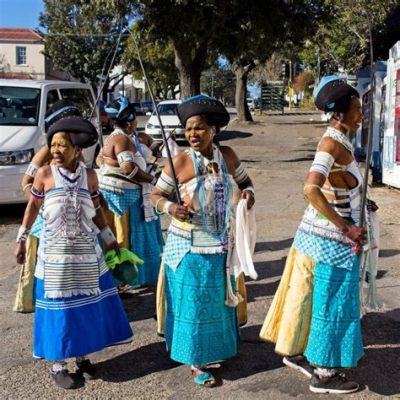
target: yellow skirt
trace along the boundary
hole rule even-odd
[[[307,344],[309,333],[312,309],[313,287],[313,276],[314,268],[316,263],[312,258],[301,253],[292,247],[287,258],[282,277],[278,288],[268,312],[260,333],[261,339],[275,343],[275,351],[279,354],[286,356],[292,356],[303,354]]]
[[[162,336],[163,336],[165,332],[166,310],[165,287],[165,279],[164,264],[162,261],[160,268],[157,285],[156,300],[157,328],[157,333]],[[244,300],[237,307],[237,314],[238,322],[240,326],[246,324],[247,320],[247,293],[245,285],[244,275],[242,274],[237,278],[236,282],[238,290]]]
[[[106,217],[108,225],[113,232],[119,245],[125,248],[130,249],[130,243],[129,220],[129,211],[127,211],[120,217],[107,209],[106,213]]]
[[[24,263],[21,267],[21,271],[18,286],[15,302],[13,310],[16,312],[29,313],[34,311],[33,297],[34,275],[35,268],[36,262],[36,258],[38,243],[38,239],[34,236],[30,235],[27,240],[26,245],[26,259]]]

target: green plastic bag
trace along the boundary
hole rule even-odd
[[[138,274],[138,270],[137,265],[141,265],[145,262],[137,256],[137,255],[125,248],[120,248],[120,253],[118,256],[115,250],[111,250],[106,253],[105,258],[106,263],[111,272],[114,279],[118,285],[129,285],[134,284],[137,278]]]

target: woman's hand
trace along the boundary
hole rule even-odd
[[[19,243],[18,241],[15,252],[16,259],[18,264],[24,264],[25,260],[26,252],[26,244],[25,240],[21,240]]]
[[[253,206],[255,202],[255,198],[254,194],[251,191],[245,190],[242,192],[241,198],[247,200],[247,209],[251,209]]]
[[[113,250],[115,250],[117,255],[120,255],[120,246],[117,241],[113,241],[113,242],[106,246],[108,251]]]
[[[365,239],[366,232],[365,228],[356,226],[357,225],[346,225],[344,229],[342,229],[343,234],[348,238],[354,242],[355,242],[361,245],[364,243]]]
[[[175,203],[174,203],[169,206],[168,210],[168,214],[181,221],[187,221],[189,218],[190,213],[188,207],[185,205],[179,205]]]

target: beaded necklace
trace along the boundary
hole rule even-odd
[[[340,131],[332,127],[328,127],[326,131],[323,136],[324,137],[329,137],[343,145],[353,156],[354,154],[354,149],[353,145],[347,135]]]
[[[64,205],[62,215],[61,217],[63,221],[63,233],[68,240],[72,240],[80,234],[80,221],[81,203],[78,197],[78,193],[81,186],[81,182],[83,177],[82,170],[83,167],[79,164],[77,169],[74,173],[63,168],[56,168],[64,188],[65,195],[64,200]]]
[[[227,167],[221,153],[217,147],[213,145],[213,151],[212,158],[208,159],[200,153],[191,149],[191,156],[196,176],[197,182],[196,190],[199,194],[200,212],[202,224],[206,232],[223,240],[226,239],[226,235],[229,223],[232,193],[232,185],[228,177]],[[211,201],[207,201],[206,184],[207,182],[212,189],[212,194]]]

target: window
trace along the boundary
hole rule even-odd
[[[38,126],[38,119],[40,103],[40,89],[22,87],[0,86],[0,126]],[[2,133],[7,134],[3,129]]]
[[[60,89],[60,93],[62,98],[70,101],[74,103],[78,108],[82,114],[84,118],[88,118],[92,113],[93,105],[94,103],[91,91],[88,89],[81,88],[83,89],[74,88],[72,89],[63,88],[65,89]]]
[[[26,47],[16,47],[16,64],[19,65],[25,65],[27,64],[26,55]]]
[[[46,111],[51,107],[53,106],[55,102],[59,100],[59,99],[58,95],[57,90],[50,90],[47,95],[47,98]]]

